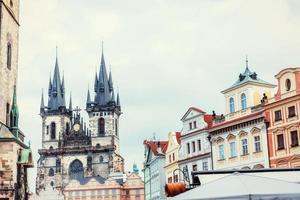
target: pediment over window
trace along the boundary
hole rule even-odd
[[[253,127],[250,132],[253,134],[258,133],[262,130],[256,127]]]
[[[240,136],[238,137],[242,137],[247,136],[248,133],[243,130],[241,130],[238,135]]]
[[[198,115],[204,114],[206,113],[202,110],[198,108],[192,107],[190,107],[186,113],[184,115],[181,120],[181,121],[185,121],[186,120],[194,117]]]
[[[236,136],[232,134],[227,134],[229,135],[225,138],[228,140],[235,140],[236,138]]]

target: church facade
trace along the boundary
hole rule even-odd
[[[123,177],[124,169],[124,158],[120,155],[119,140],[119,118],[122,113],[120,103],[119,94],[115,95],[111,73],[107,73],[104,56],[102,51],[100,68],[99,73],[96,73],[95,78],[94,90],[95,94],[92,100],[89,89],[87,93],[86,111],[90,119],[87,126],[80,114],[80,109],[77,107],[73,109],[71,97],[68,105],[66,105],[66,93],[64,77],[61,78],[57,56],[56,59],[53,77],[50,77],[48,91],[48,101],[46,106],[43,94],[41,100],[40,113],[42,120],[42,149],[38,150],[40,157],[38,161],[36,187],[37,195],[49,188],[53,188],[62,193],[68,184],[73,180],[81,182],[93,177],[97,179],[106,180],[110,178],[118,179]]]

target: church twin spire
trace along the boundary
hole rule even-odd
[[[104,60],[103,43],[102,45],[102,52],[101,56],[100,69],[98,75],[96,71],[95,78],[94,86],[95,96],[92,102],[91,96],[89,88],[87,94],[87,103],[86,101],[87,109],[89,110],[97,106],[100,110],[103,107],[112,107],[110,106],[117,107],[120,111],[120,98],[118,93],[115,100],[115,94],[113,84],[112,75],[111,70],[108,77],[107,73],[105,59]],[[69,109],[66,108],[65,95],[65,86],[64,75],[61,80],[59,66],[58,62],[57,49],[56,50],[56,57],[53,77],[51,80],[51,74],[50,76],[48,90],[48,104],[46,107],[44,100],[43,91],[42,93],[40,109],[40,113],[43,114],[47,109],[47,112],[66,111],[72,112],[72,100],[70,95]]]

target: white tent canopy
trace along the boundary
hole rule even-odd
[[[300,184],[293,183],[271,178],[269,178],[252,175],[236,173],[234,173],[224,177],[208,183],[204,184],[200,186],[170,199],[173,200],[230,200],[284,200],[293,200],[300,199]]]

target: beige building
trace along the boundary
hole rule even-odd
[[[225,98],[225,115],[215,117],[211,129],[209,130],[212,144],[212,151],[213,169],[238,169],[267,168],[269,167],[268,156],[268,149],[264,110],[260,100],[273,96],[273,89],[275,85],[266,82],[258,78],[258,75],[250,70],[248,66],[248,61],[246,61],[246,70],[240,74],[237,81],[229,88],[223,91],[222,92]]]
[[[19,114],[17,103],[17,90],[16,86],[17,80],[18,56],[19,21],[19,0],[0,0],[0,200],[27,200],[29,191],[27,181],[27,169],[33,167],[32,156],[30,146],[25,144],[24,139],[24,133],[18,128]]]
[[[180,175],[178,170],[179,168],[179,162],[178,164],[179,158],[179,153],[181,142],[181,133],[179,132],[170,132],[168,135],[168,144],[167,149],[165,153],[165,165],[166,183],[170,183],[179,182],[179,179]]]
[[[65,200],[102,200],[106,199],[113,200],[144,200],[144,184],[140,176],[136,173],[130,173],[126,178],[126,180],[120,179],[115,179],[111,177],[106,180],[100,177],[95,177],[87,178],[83,180],[79,181],[77,180],[73,180],[65,187],[64,192]]]

